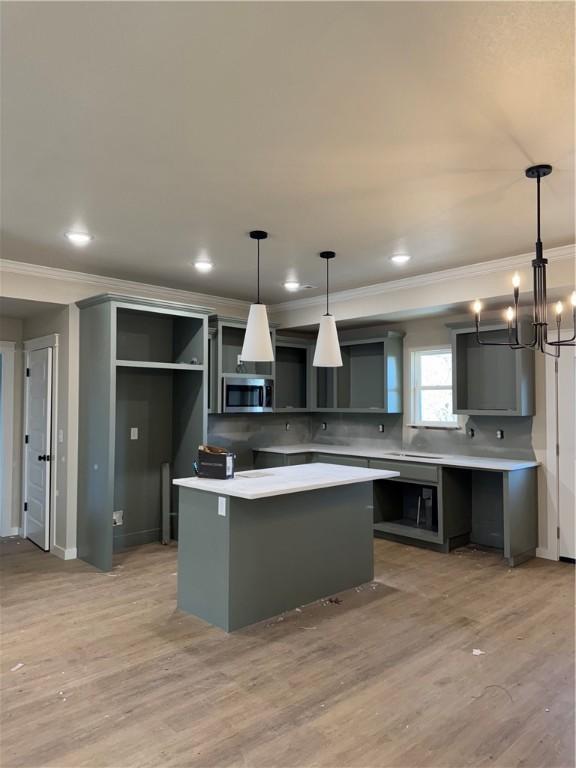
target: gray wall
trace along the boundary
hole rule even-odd
[[[411,429],[403,431],[403,417],[390,415],[313,413],[285,415],[267,414],[209,416],[208,443],[235,450],[237,457],[237,468],[251,466],[253,449],[262,446],[309,442],[391,450],[401,449],[426,451],[434,453],[490,456],[503,458],[534,459],[531,440],[532,417],[469,417],[465,429],[453,430]],[[496,439],[497,429],[504,429],[504,440]],[[384,433],[379,433],[378,424],[384,424]],[[469,427],[474,429],[474,439],[469,436]],[[290,429],[286,431],[286,423],[290,423]],[[326,430],[322,430],[322,423],[326,423]]]

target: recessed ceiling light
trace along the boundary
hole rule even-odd
[[[286,280],[283,285],[286,290],[292,292],[297,291],[301,286],[299,281],[295,280]]]
[[[74,231],[69,231],[65,233],[66,238],[73,244],[78,247],[83,247],[93,240],[93,236],[88,233],[84,232]]]
[[[202,273],[207,273],[211,271],[213,267],[212,263],[208,261],[195,261],[194,265],[197,270]]]
[[[410,255],[406,254],[395,254],[390,259],[393,263],[401,265],[406,263],[411,259]]]

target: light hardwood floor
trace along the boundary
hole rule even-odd
[[[29,542],[2,539],[2,766],[88,766],[160,768],[167,766],[252,766],[259,768],[310,766],[417,767],[520,766],[568,768],[574,764],[574,566],[536,560],[510,571],[497,555],[461,550],[448,556],[376,540],[376,583],[341,594],[342,603],[316,603],[275,622],[265,622],[231,636],[175,609],[176,548],[152,544],[121,555],[112,574],[101,574],[80,561],[64,562],[40,552]]]

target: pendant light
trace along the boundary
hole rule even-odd
[[[543,245],[541,239],[541,219],[540,186],[541,179],[552,173],[552,166],[548,164],[539,164],[526,169],[525,174],[527,178],[536,180],[536,219],[537,239],[535,245],[535,257],[532,261],[533,277],[532,318],[532,331],[529,339],[521,338],[518,321],[519,309],[519,294],[520,278],[517,273],[512,277],[514,307],[509,306],[505,314],[508,330],[507,339],[502,341],[491,341],[481,335],[480,320],[482,305],[479,301],[474,302],[473,309],[475,317],[476,337],[478,344],[484,346],[507,346],[511,349],[529,349],[536,350],[553,357],[559,357],[561,348],[567,346],[576,346],[576,291],[573,291],[569,300],[572,307],[572,336],[567,339],[562,339],[561,327],[563,306],[562,302],[557,302],[555,308],[556,339],[553,339],[549,329],[547,314],[546,269],[548,262],[543,256]]]
[[[313,362],[313,366],[318,367],[342,367],[342,360],[336,325],[335,318],[329,311],[329,262],[337,255],[332,251],[324,251],[319,254],[321,258],[325,260],[326,264],[326,313],[321,317]]]
[[[255,230],[249,233],[251,239],[257,240],[257,302],[250,307],[241,356],[242,362],[272,362],[274,357],[270,334],[266,305],[262,304],[260,300],[260,241],[268,237],[267,231]]]

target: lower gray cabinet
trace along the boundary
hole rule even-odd
[[[272,468],[284,466],[293,466],[295,465],[309,463],[311,454],[303,452],[304,453],[291,454],[277,453],[266,451],[262,451],[254,450],[254,467],[258,469]]]
[[[348,466],[368,468],[369,460],[361,457],[343,456],[333,454],[315,453],[313,456],[313,462],[343,465]]]

